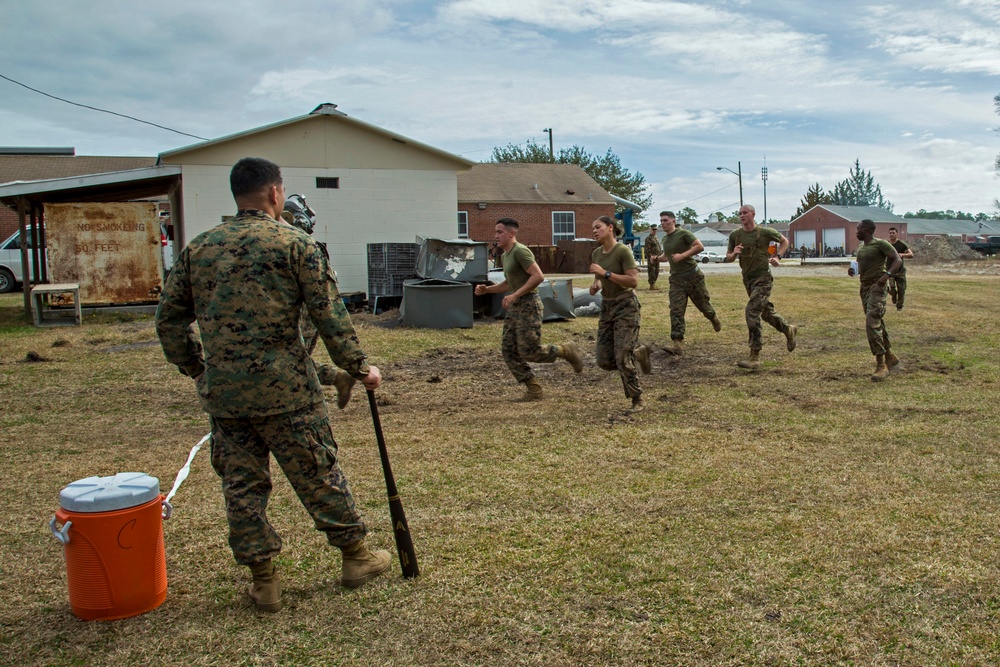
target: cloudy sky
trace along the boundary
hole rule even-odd
[[[189,0],[155,3],[0,0],[4,18],[0,48],[0,74],[57,97],[135,117],[201,137],[213,138],[304,114],[323,102],[332,102],[349,115],[474,160],[487,160],[494,146],[533,140],[547,145],[544,128],[553,128],[556,148],[578,144],[597,154],[612,148],[627,169],[642,172],[652,189],[655,209],[692,207],[702,216],[739,207],[737,177],[716,167],[742,171],[744,198],[763,217],[764,197],[761,167],[768,166],[767,217],[787,220],[811,183],[829,189],[847,176],[855,158],[874,175],[898,214],[919,209],[991,212],[1000,187],[993,168],[1000,146],[993,96],[1000,94],[1000,4],[995,0],[839,0],[717,0],[713,1],[629,0],[307,0],[287,3],[241,0],[218,3]],[[0,79],[0,146],[74,146],[80,155],[151,155],[197,142],[194,138],[60,102]]]

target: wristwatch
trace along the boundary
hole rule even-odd
[[[605,271],[604,277],[607,279],[611,279],[612,274],[613,273],[609,271]]]
[[[885,270],[885,275],[889,277],[893,277],[893,274],[887,270],[886,272]]]

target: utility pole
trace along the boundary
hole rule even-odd
[[[766,156],[764,157],[765,165],[762,169],[763,191],[764,213],[764,224],[767,224],[767,214],[766,191],[766,186],[768,175],[768,171],[766,165]]]
[[[555,162],[554,157],[553,138],[552,127],[543,129],[543,133],[544,132],[548,133],[549,139],[550,161],[554,163]]]
[[[742,177],[741,170],[741,164],[738,160],[738,171],[734,172],[730,169],[721,166],[717,167],[717,170],[724,170],[734,174],[738,176],[739,187],[740,197],[740,207],[744,206],[743,199]]]

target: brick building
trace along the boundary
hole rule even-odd
[[[793,251],[804,246],[811,252],[819,256],[850,256],[856,251],[860,244],[856,237],[856,225],[864,219],[872,219],[876,224],[876,238],[887,238],[889,226],[896,226],[900,231],[901,236],[905,238],[907,220],[877,207],[826,205],[816,205],[790,222],[788,237]]]
[[[594,219],[603,215],[614,216],[616,201],[578,165],[543,163],[478,163],[469,170],[458,174],[458,237],[478,241],[493,242],[496,221],[507,216],[516,219],[520,225],[517,241],[532,246],[556,246],[562,241],[591,237],[591,225]]]

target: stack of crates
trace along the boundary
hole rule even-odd
[[[368,265],[368,296],[370,301],[378,297],[403,297],[403,281],[416,277],[416,265],[419,245],[415,243],[371,243],[367,245]]]

